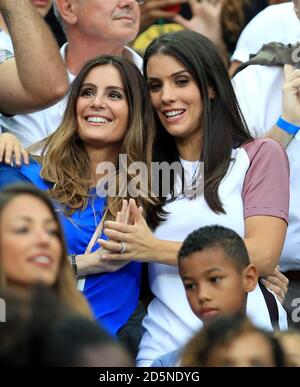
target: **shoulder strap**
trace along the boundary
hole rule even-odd
[[[279,324],[279,313],[277,303],[274,294],[267,290],[265,286],[259,281],[259,285],[265,300],[269,313],[273,330],[277,330],[280,329]]]
[[[101,234],[103,227],[104,221],[106,217],[108,210],[109,209],[106,209],[103,215],[101,220],[98,225],[93,235],[90,240],[88,245],[85,251],[85,253],[90,253],[96,241],[99,237]]]

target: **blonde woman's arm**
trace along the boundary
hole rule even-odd
[[[128,264],[130,260],[107,260],[103,259],[103,255],[108,252],[102,246],[95,251],[91,253],[87,253],[75,256],[77,267],[77,276],[84,276],[93,274],[97,274],[107,272],[113,272],[118,270]],[[117,212],[116,222],[123,224],[128,224],[130,220],[129,208],[126,200],[123,200],[121,211]],[[102,245],[101,240],[97,240],[99,244]],[[119,250],[122,246],[119,244]]]

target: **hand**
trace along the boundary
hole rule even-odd
[[[8,133],[2,133],[0,136],[0,162],[4,162],[9,165],[15,160],[16,165],[20,166],[22,162],[22,157],[25,164],[29,164],[29,157],[28,153],[22,146],[20,142],[16,136],[12,134]]]
[[[97,274],[107,272],[114,272],[118,270],[128,264],[128,261],[106,260],[102,259],[102,256],[107,252],[104,248],[99,248],[94,252],[76,256],[77,264],[77,270],[79,276],[84,276],[93,274]]]
[[[291,65],[284,65],[284,82],[282,90],[283,90],[283,110],[282,117],[287,121],[295,125],[300,126],[300,69],[296,69]]]
[[[107,253],[109,252],[102,247],[92,253],[89,253],[81,255],[77,255],[77,270],[79,276],[84,276],[93,274],[97,274],[107,272],[115,272],[129,263],[129,261],[119,260],[113,260],[103,259],[103,254]],[[128,224],[130,216],[129,211],[127,200],[123,200],[122,207],[121,211],[117,213],[116,222],[124,224]],[[102,244],[102,240],[98,240],[97,243]],[[120,249],[120,243],[119,246]]]
[[[188,0],[192,13],[193,17],[189,20],[184,18],[180,15],[176,15],[173,17],[173,21],[181,25],[187,29],[189,29],[199,33],[207,37],[217,46],[224,45],[221,21],[221,16],[224,0],[202,0],[199,2],[196,0]]]
[[[130,219],[131,224],[122,224],[118,222],[110,222],[112,221],[105,222],[105,226],[104,233],[111,239],[107,241],[100,239],[101,244],[105,249],[109,250],[109,253],[105,253],[103,259],[131,260],[148,262],[151,258],[151,254],[156,243],[156,239],[148,227],[148,226],[142,215],[142,209],[137,207],[135,200],[130,199],[128,209],[129,207]],[[122,241],[125,245],[125,252],[121,254],[122,247],[119,241]]]
[[[145,0],[144,3],[140,6],[141,10],[141,29],[151,24],[158,19],[171,19],[177,14],[167,9],[168,7],[184,3],[188,0]]]
[[[283,303],[286,295],[288,291],[288,286],[289,282],[288,278],[283,275],[280,271],[278,266],[277,266],[273,274],[269,276],[265,279],[261,279],[261,281],[265,287],[274,293],[280,302],[282,305]]]

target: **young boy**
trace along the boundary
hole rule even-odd
[[[187,236],[178,254],[178,268],[186,293],[188,301],[194,314],[206,324],[217,316],[241,314],[246,314],[246,308],[247,294],[252,291],[256,287],[258,280],[258,274],[254,265],[250,263],[248,253],[241,237],[235,231],[219,226],[207,226],[196,230]],[[168,367],[179,365],[181,349],[167,353],[153,362],[152,367]]]

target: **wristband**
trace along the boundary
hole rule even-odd
[[[281,129],[292,135],[294,135],[299,131],[300,127],[300,126],[295,125],[291,123],[290,123],[284,119],[280,116],[280,117],[276,123],[277,126]]]
[[[78,274],[77,273],[77,269],[76,254],[71,254],[70,257],[71,265],[74,272],[75,277],[77,278]]]

